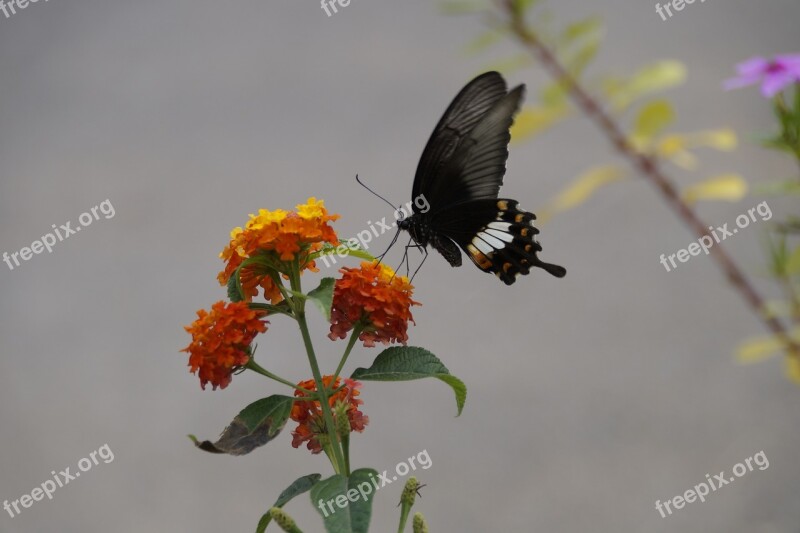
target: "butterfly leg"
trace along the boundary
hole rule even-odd
[[[420,264],[417,268],[414,273],[410,278],[410,282],[414,282],[413,281],[414,278],[421,268],[425,261],[428,257],[429,253],[426,247],[419,245],[416,247],[421,248],[424,253],[424,256]]]
[[[406,270],[406,277],[408,277],[410,273],[410,259],[408,255],[408,250],[411,248],[419,247],[419,244],[414,241],[413,237],[410,237],[408,242],[404,248],[404,253],[403,258],[400,264],[400,268],[405,262]]]
[[[399,227],[390,244],[384,252],[375,258],[378,260],[378,264],[380,264],[386,255],[394,245],[398,239],[400,234],[400,230]]]

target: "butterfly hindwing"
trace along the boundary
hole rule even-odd
[[[535,215],[519,208],[516,200],[506,199],[485,199],[465,202],[451,206],[439,212],[431,222],[440,234],[451,239],[463,250],[477,267],[484,271],[493,273],[508,285],[513,284],[518,274],[527,275],[532,267],[542,268],[557,277],[563,277],[567,271],[562,267],[541,261],[536,254],[542,250],[541,245],[534,238],[540,232],[534,225]]]

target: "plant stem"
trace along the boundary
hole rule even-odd
[[[305,312],[305,299],[291,296],[294,304],[295,317],[299,326],[316,386],[325,425],[333,452],[332,466],[337,474],[349,475],[341,448],[328,399],[328,395],[324,384],[309,332]],[[291,289],[297,292],[301,291],[300,275],[297,261],[294,261],[290,277]]]
[[[300,391],[307,395],[312,396],[316,395],[315,391],[310,391],[272,373],[257,364],[254,359],[251,358],[246,367],[247,368],[257,373],[265,376],[283,384],[287,385],[292,388]]]
[[[292,317],[291,311],[287,303],[287,308],[282,308],[275,305],[257,302],[249,302],[248,305],[250,309],[257,310],[262,310],[272,314],[281,314],[286,315]]]
[[[351,333],[351,336],[345,351],[336,370],[334,374],[333,383],[335,383],[336,379],[339,375],[343,368],[360,334],[363,330],[363,327],[359,321],[354,327]]]
[[[655,158],[636,149],[628,140],[621,127],[565,68],[550,49],[526,26],[523,12],[517,8],[514,0],[496,0],[510,15],[509,28],[522,44],[539,59],[545,68],[569,93],[576,106],[598,125],[618,151],[651,182],[662,195],[667,203],[692,231],[699,238],[706,235],[708,226],[681,198],[677,188],[669,178],[661,171]],[[733,286],[740,294],[751,309],[764,323],[767,328],[785,345],[789,355],[800,358],[800,347],[792,339],[783,323],[773,316],[769,316],[763,312],[765,308],[763,299],[746,276],[720,244],[710,248],[711,255]]]

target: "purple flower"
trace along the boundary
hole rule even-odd
[[[778,55],[771,62],[761,57],[755,57],[737,65],[738,76],[725,81],[723,85],[725,91],[755,84],[760,82],[763,96],[771,98],[793,83],[800,82],[800,54]]]

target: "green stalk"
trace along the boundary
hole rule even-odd
[[[305,314],[305,299],[293,297],[295,316],[299,326],[317,389],[323,414],[323,419],[329,436],[334,457],[332,465],[337,474],[349,475],[340,445],[326,391],[311,339]],[[300,274],[297,259],[292,264],[290,277],[291,289],[297,292],[301,292]]]
[[[262,310],[272,314],[281,314],[286,315],[292,317],[291,311],[287,303],[287,308],[282,308],[275,305],[257,302],[249,302],[248,305],[250,309],[257,310]]]
[[[339,364],[334,374],[334,384],[344,366],[360,334],[364,328],[360,321],[355,325],[345,351]]]
[[[287,385],[292,388],[300,391],[309,396],[316,396],[315,392],[308,390],[293,383],[270,372],[259,365],[251,358],[246,367],[247,368],[259,374],[263,375],[280,383]]]

